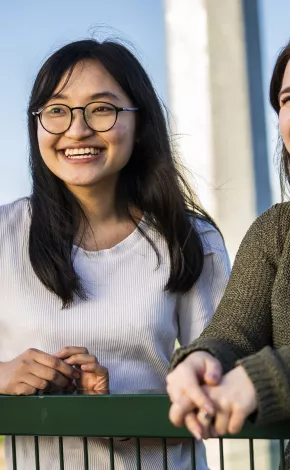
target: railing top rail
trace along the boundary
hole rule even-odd
[[[185,428],[174,428],[168,420],[168,413],[170,405],[168,395],[158,394],[139,395],[133,394],[127,395],[105,395],[101,396],[83,395],[69,395],[11,396],[0,396],[0,434],[9,435],[35,435],[68,436],[138,437],[192,437]],[[280,439],[290,438],[290,422],[283,422],[260,428],[248,423],[244,428],[235,438]]]

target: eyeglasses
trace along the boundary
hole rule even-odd
[[[78,107],[70,108],[69,106],[62,104],[52,104],[44,107],[38,111],[33,111],[32,114],[38,117],[43,128],[48,132],[52,134],[60,134],[66,132],[71,126],[73,118],[73,111],[77,109],[81,109],[83,113],[83,117],[86,124],[92,130],[99,132],[105,132],[110,130],[116,123],[119,113],[125,111],[136,111],[140,108],[134,107],[118,107],[110,103],[97,101],[88,103],[85,107]]]

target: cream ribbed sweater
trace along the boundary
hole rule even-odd
[[[134,391],[149,389],[165,389],[165,380],[176,339],[184,346],[198,337],[211,318],[220,300],[229,276],[229,262],[220,234],[205,221],[197,220],[197,226],[202,236],[205,252],[205,265],[201,276],[189,294],[185,296],[172,295],[163,291],[169,274],[169,259],[166,244],[162,237],[142,222],[142,227],[156,243],[161,255],[161,266],[156,270],[157,259],[155,252],[137,230],[123,241],[111,249],[88,253],[80,248],[73,251],[74,265],[90,297],[85,301],[76,299],[70,308],[62,310],[60,300],[46,289],[35,275],[30,263],[28,253],[28,239],[30,222],[27,199],[22,199],[0,208],[0,361],[9,361],[27,349],[33,347],[52,354],[66,346],[84,346],[98,358],[99,362],[109,369],[111,390]],[[59,470],[58,441],[54,438],[40,438],[40,470]],[[109,470],[109,459],[108,442],[98,439],[89,439],[90,470]],[[82,442],[79,438],[64,438],[65,469],[79,470],[83,465]],[[19,436],[16,440],[17,446],[17,469],[22,470],[31,470],[35,467],[33,445],[33,438]],[[129,441],[115,443],[115,470],[132,470],[136,468],[134,445]],[[171,446],[168,455],[169,469],[180,470],[189,468],[189,453],[185,446]],[[142,470],[156,470],[162,467],[162,451],[157,445],[142,448]],[[203,443],[197,443],[198,470],[206,469]],[[8,462],[10,459],[9,438],[6,442]]]

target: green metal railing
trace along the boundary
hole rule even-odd
[[[167,396],[162,394],[135,395],[137,394],[117,395],[100,396],[86,395],[45,395],[24,397],[0,396],[0,434],[11,436],[13,470],[17,470],[17,436],[34,436],[35,470],[41,470],[41,466],[38,436],[57,436],[59,445],[59,470],[66,470],[64,457],[63,440],[66,436],[75,436],[83,438],[83,456],[84,470],[89,470],[89,459],[88,438],[106,436],[109,440],[109,453],[110,469],[115,470],[114,455],[114,438],[127,438],[134,439],[136,451],[136,470],[142,470],[141,459],[142,438],[160,438],[163,458],[163,469],[168,469],[167,448],[167,438],[188,438],[191,450],[191,470],[198,470],[195,455],[195,441],[185,428],[174,428],[168,420],[168,413],[170,404]],[[249,439],[249,454],[250,470],[255,470],[253,439],[280,440],[280,450],[281,470],[285,470],[285,440],[290,439],[290,422],[277,423],[268,427],[258,428],[248,423],[239,435],[223,437],[234,439]],[[223,438],[219,438],[220,469],[225,470],[223,442]]]

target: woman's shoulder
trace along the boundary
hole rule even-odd
[[[191,215],[193,225],[197,231],[200,236],[203,246],[204,252],[205,254],[218,251],[223,252],[225,251],[225,246],[223,238],[221,233],[218,229],[210,220],[203,216],[197,215],[193,216]]]
[[[290,229],[290,202],[284,202],[275,204],[257,217],[249,229],[249,232],[252,233],[263,234],[263,238],[266,239],[269,237],[274,238],[278,233],[280,237],[281,236],[286,236]]]
[[[277,263],[284,249],[286,240],[290,240],[290,202],[282,202],[274,205],[257,217],[249,228],[243,239],[238,252],[236,258],[247,255],[249,259],[257,255],[258,252],[264,256],[269,258],[273,264]]]
[[[0,205],[0,231],[3,226],[5,227],[10,226],[21,225],[29,218],[30,208],[30,202],[28,197],[24,197],[16,200],[8,204]]]

